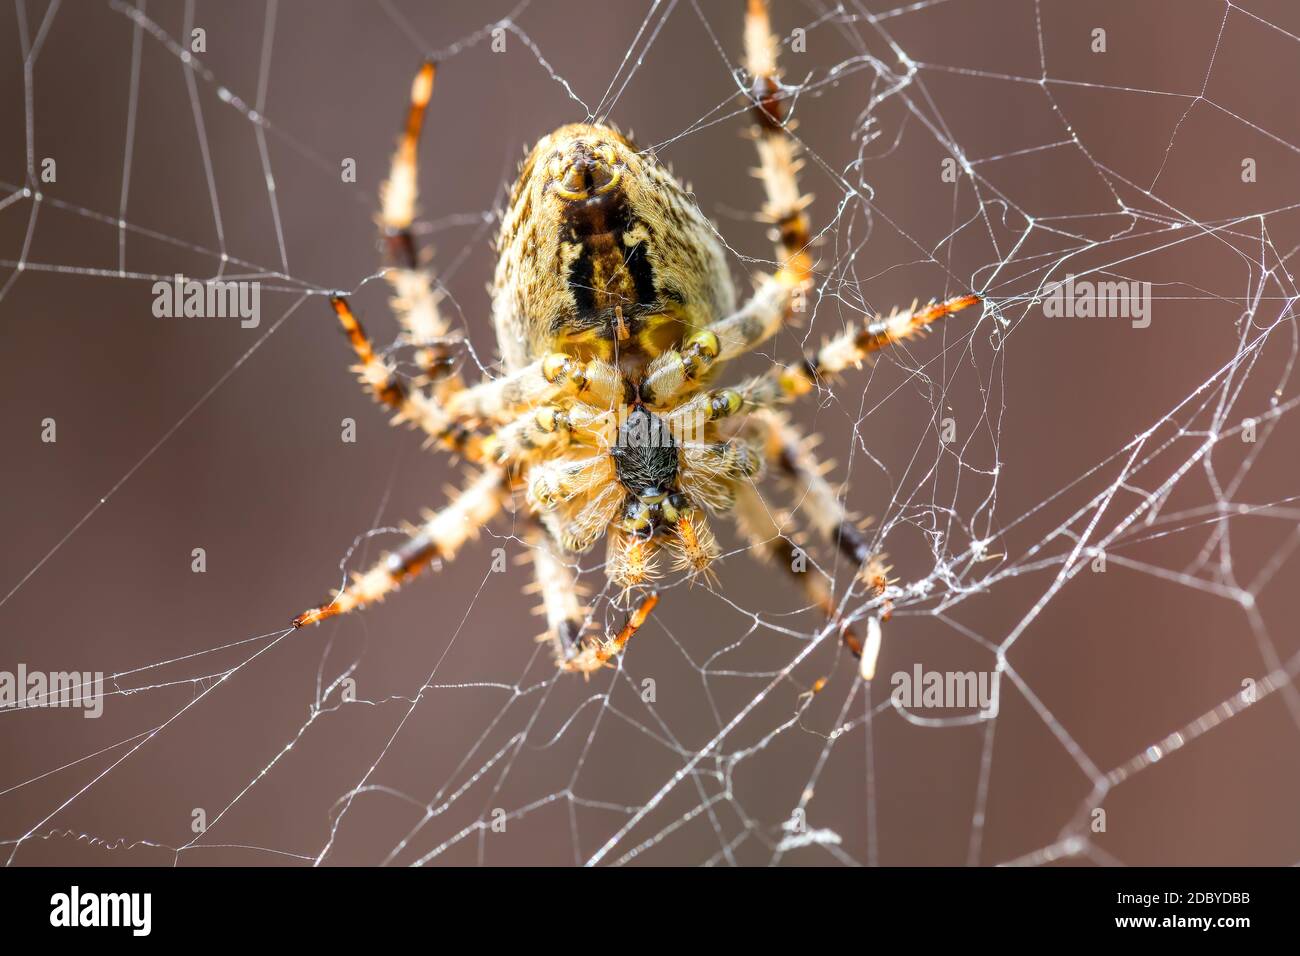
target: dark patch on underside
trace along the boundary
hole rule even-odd
[[[651,489],[666,491],[673,487],[678,469],[678,454],[676,445],[666,425],[658,417],[637,406],[628,416],[620,428],[616,444],[611,453],[620,482],[633,494],[640,494]]]
[[[624,244],[624,235],[637,226],[626,196],[620,188],[609,192],[566,204],[563,215],[566,242],[580,245],[581,249],[570,267],[568,281],[580,317],[591,316],[604,306],[612,309],[612,305],[598,301],[604,290],[595,288],[596,263],[600,259],[607,275],[625,271],[631,281],[634,292],[632,300],[617,303],[628,313],[637,305],[650,305],[657,301],[654,271],[643,242],[629,248]]]
[[[683,297],[674,290],[665,290],[662,300],[621,306],[609,305],[602,307],[593,306],[574,315],[559,315],[552,320],[551,333],[556,336],[567,334],[578,335],[589,332],[598,332],[608,337],[617,329],[618,311],[622,312],[623,322],[629,333],[630,338],[634,341],[641,331],[646,318],[663,315],[665,302],[682,303]]]

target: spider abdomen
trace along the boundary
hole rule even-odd
[[[612,360],[615,355],[638,366],[677,345],[684,334],[734,310],[735,294],[716,234],[689,194],[649,152],[638,151],[627,138],[608,126],[572,123],[541,139],[523,162],[498,237],[498,261],[493,292],[494,320],[506,365],[514,370],[551,351]]]

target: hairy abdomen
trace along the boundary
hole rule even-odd
[[[559,129],[537,143],[523,164],[502,223],[493,296],[494,320],[507,368],[518,368],[549,351],[563,351],[584,357],[618,358],[630,373],[689,333],[734,309],[735,295],[722,249],[710,224],[671,174],[612,128],[576,123]]]

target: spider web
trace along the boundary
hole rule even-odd
[[[353,382],[324,295],[347,288],[373,335],[413,372],[386,311],[371,217],[412,72],[425,52],[441,63],[423,154],[420,236],[466,343],[467,377],[496,370],[485,294],[492,231],[519,148],[563,121],[609,116],[688,180],[727,244],[739,289],[774,262],[762,225],[739,64],[741,5],[662,0],[639,4],[420,7],[414,4],[16,3],[2,21],[6,141],[0,156],[5,472],[1,667],[105,672],[103,717],[47,708],[4,711],[0,835],[9,864],[859,863],[1294,863],[1300,859],[1300,738],[1295,278],[1300,141],[1291,93],[1300,77],[1300,14],[1267,0],[1081,4],[1027,0],[778,4],[773,14],[817,232],[818,283],[801,321],[730,374],[789,361],[846,325],[913,299],[979,292],[985,303],[819,392],[791,415],[836,466],[828,473],[897,576],[872,683],[780,569],[754,562],[723,519],[718,587],[666,580],[659,609],[617,663],[589,682],[555,672],[538,632],[518,516],[508,516],[446,567],[379,607],[300,633],[280,625],[378,552],[464,468],[418,451],[418,438],[390,428]],[[260,281],[261,323],[153,317],[150,286],[175,274]],[[831,548],[803,536],[803,509],[777,481],[762,495],[834,593],[844,621],[865,632],[881,601]],[[1150,283],[1150,322],[1043,315],[1050,292],[1067,278]],[[909,707],[891,700],[893,674],[988,674],[988,708]],[[595,631],[622,625],[594,554],[581,559]],[[341,419],[356,421],[358,441],[340,441]],[[57,422],[57,442],[38,441],[46,417]],[[512,560],[506,574],[491,569],[495,547]]]

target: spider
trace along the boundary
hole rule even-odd
[[[797,185],[801,161],[786,116],[766,0],[748,0],[744,28],[745,67],[752,78],[750,115],[766,197],[761,218],[771,224],[778,264],[775,274],[758,276],[754,294],[739,308],[722,247],[712,226],[673,175],[613,127],[594,122],[565,125],[540,140],[523,161],[501,222],[491,311],[505,372],[470,387],[455,372],[454,345],[432,278],[422,267],[411,228],[417,200],[417,144],[434,85],[435,65],[426,60],[414,80],[407,119],[380,198],[392,305],[422,374],[409,383],[376,351],[342,295],[331,302],[360,363],[354,367],[364,386],[402,422],[424,430],[430,443],[462,455],[478,472],[445,508],[408,529],[408,539],[322,604],[292,622],[299,628],[380,600],[416,574],[452,556],[501,510],[520,498],[550,640],[560,667],[589,674],[618,654],[655,606],[661,555],[680,573],[707,576],[719,550],[705,515],[730,514],[759,555],[791,570],[814,604],[833,617],[833,596],[820,574],[798,573],[798,553],[756,491],[756,481],[770,468],[792,481],[821,537],[836,545],[883,595],[887,571],[858,524],[846,513],[806,442],[777,409],[893,343],[922,334],[930,323],[980,300],[973,294],[881,316],[836,335],[798,362],[725,389],[710,387],[725,364],[765,343],[793,319],[815,278],[807,195]],[[586,636],[572,555],[590,550],[603,536],[607,542],[606,574],[615,586],[640,598],[621,632],[608,641]],[[843,639],[856,655],[863,646],[846,628]]]

